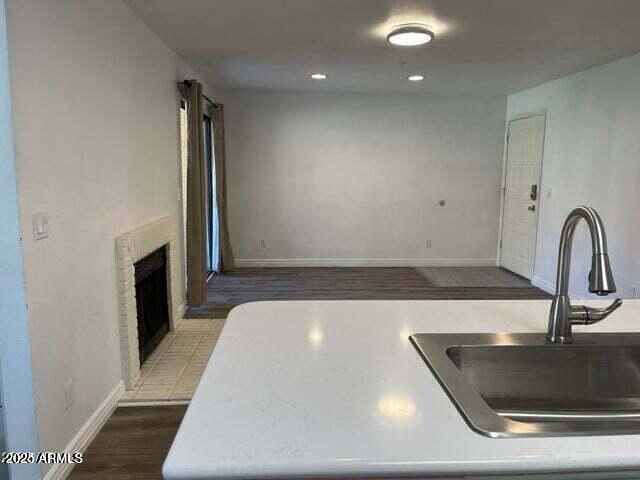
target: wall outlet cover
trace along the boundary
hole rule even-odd
[[[49,237],[49,216],[48,212],[35,212],[32,217],[33,225],[33,234],[34,240],[40,240]]]
[[[67,410],[72,406],[74,402],[73,397],[73,381],[74,380],[70,379],[65,383],[64,389],[65,401],[65,410]]]

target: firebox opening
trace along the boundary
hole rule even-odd
[[[167,283],[166,254],[166,247],[162,247],[135,263],[135,281],[139,352],[141,366],[169,330],[169,317]]]

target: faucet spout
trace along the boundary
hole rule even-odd
[[[603,222],[597,212],[589,207],[581,206],[573,210],[566,220],[561,234],[558,263],[556,289],[556,295],[568,295],[569,279],[572,246],[575,229],[581,219],[585,220],[590,232],[592,248],[592,264],[589,287],[589,291],[602,296],[617,291],[611,270],[609,261],[606,235]]]
[[[604,296],[616,292],[616,287],[610,265],[608,254],[594,254],[592,257],[592,261],[591,270],[589,276],[589,291],[600,296]]]
[[[568,294],[570,273],[571,251],[575,229],[581,219],[585,220],[590,232],[592,248],[592,263],[589,278],[589,291],[600,296],[607,295],[616,291],[616,287],[610,265],[608,253],[606,235],[603,222],[597,212],[590,207],[582,206],[573,210],[566,219],[562,230],[560,242],[556,283],[556,290],[549,317],[549,322],[547,338],[552,343],[572,343],[571,325],[577,323],[590,324],[605,318],[623,302],[619,299],[609,308],[602,310],[591,309],[586,307],[572,306]]]

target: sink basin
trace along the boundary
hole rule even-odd
[[[597,334],[574,334],[574,343],[567,345],[548,344],[544,334],[416,334],[411,336],[411,341],[471,428],[480,433],[492,437],[604,435],[621,434],[640,434],[640,334],[634,333]]]

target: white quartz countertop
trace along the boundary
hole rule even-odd
[[[640,469],[640,435],[530,438],[487,438],[470,429],[407,338],[411,333],[494,332],[545,332],[550,301],[344,301],[266,302],[242,305],[232,311],[165,462],[163,472],[167,480],[233,478],[334,477],[487,475],[505,473]],[[600,324],[587,327],[574,327],[574,332],[640,332],[640,301],[626,300],[623,306]],[[598,301],[586,304],[601,306],[609,303]]]

